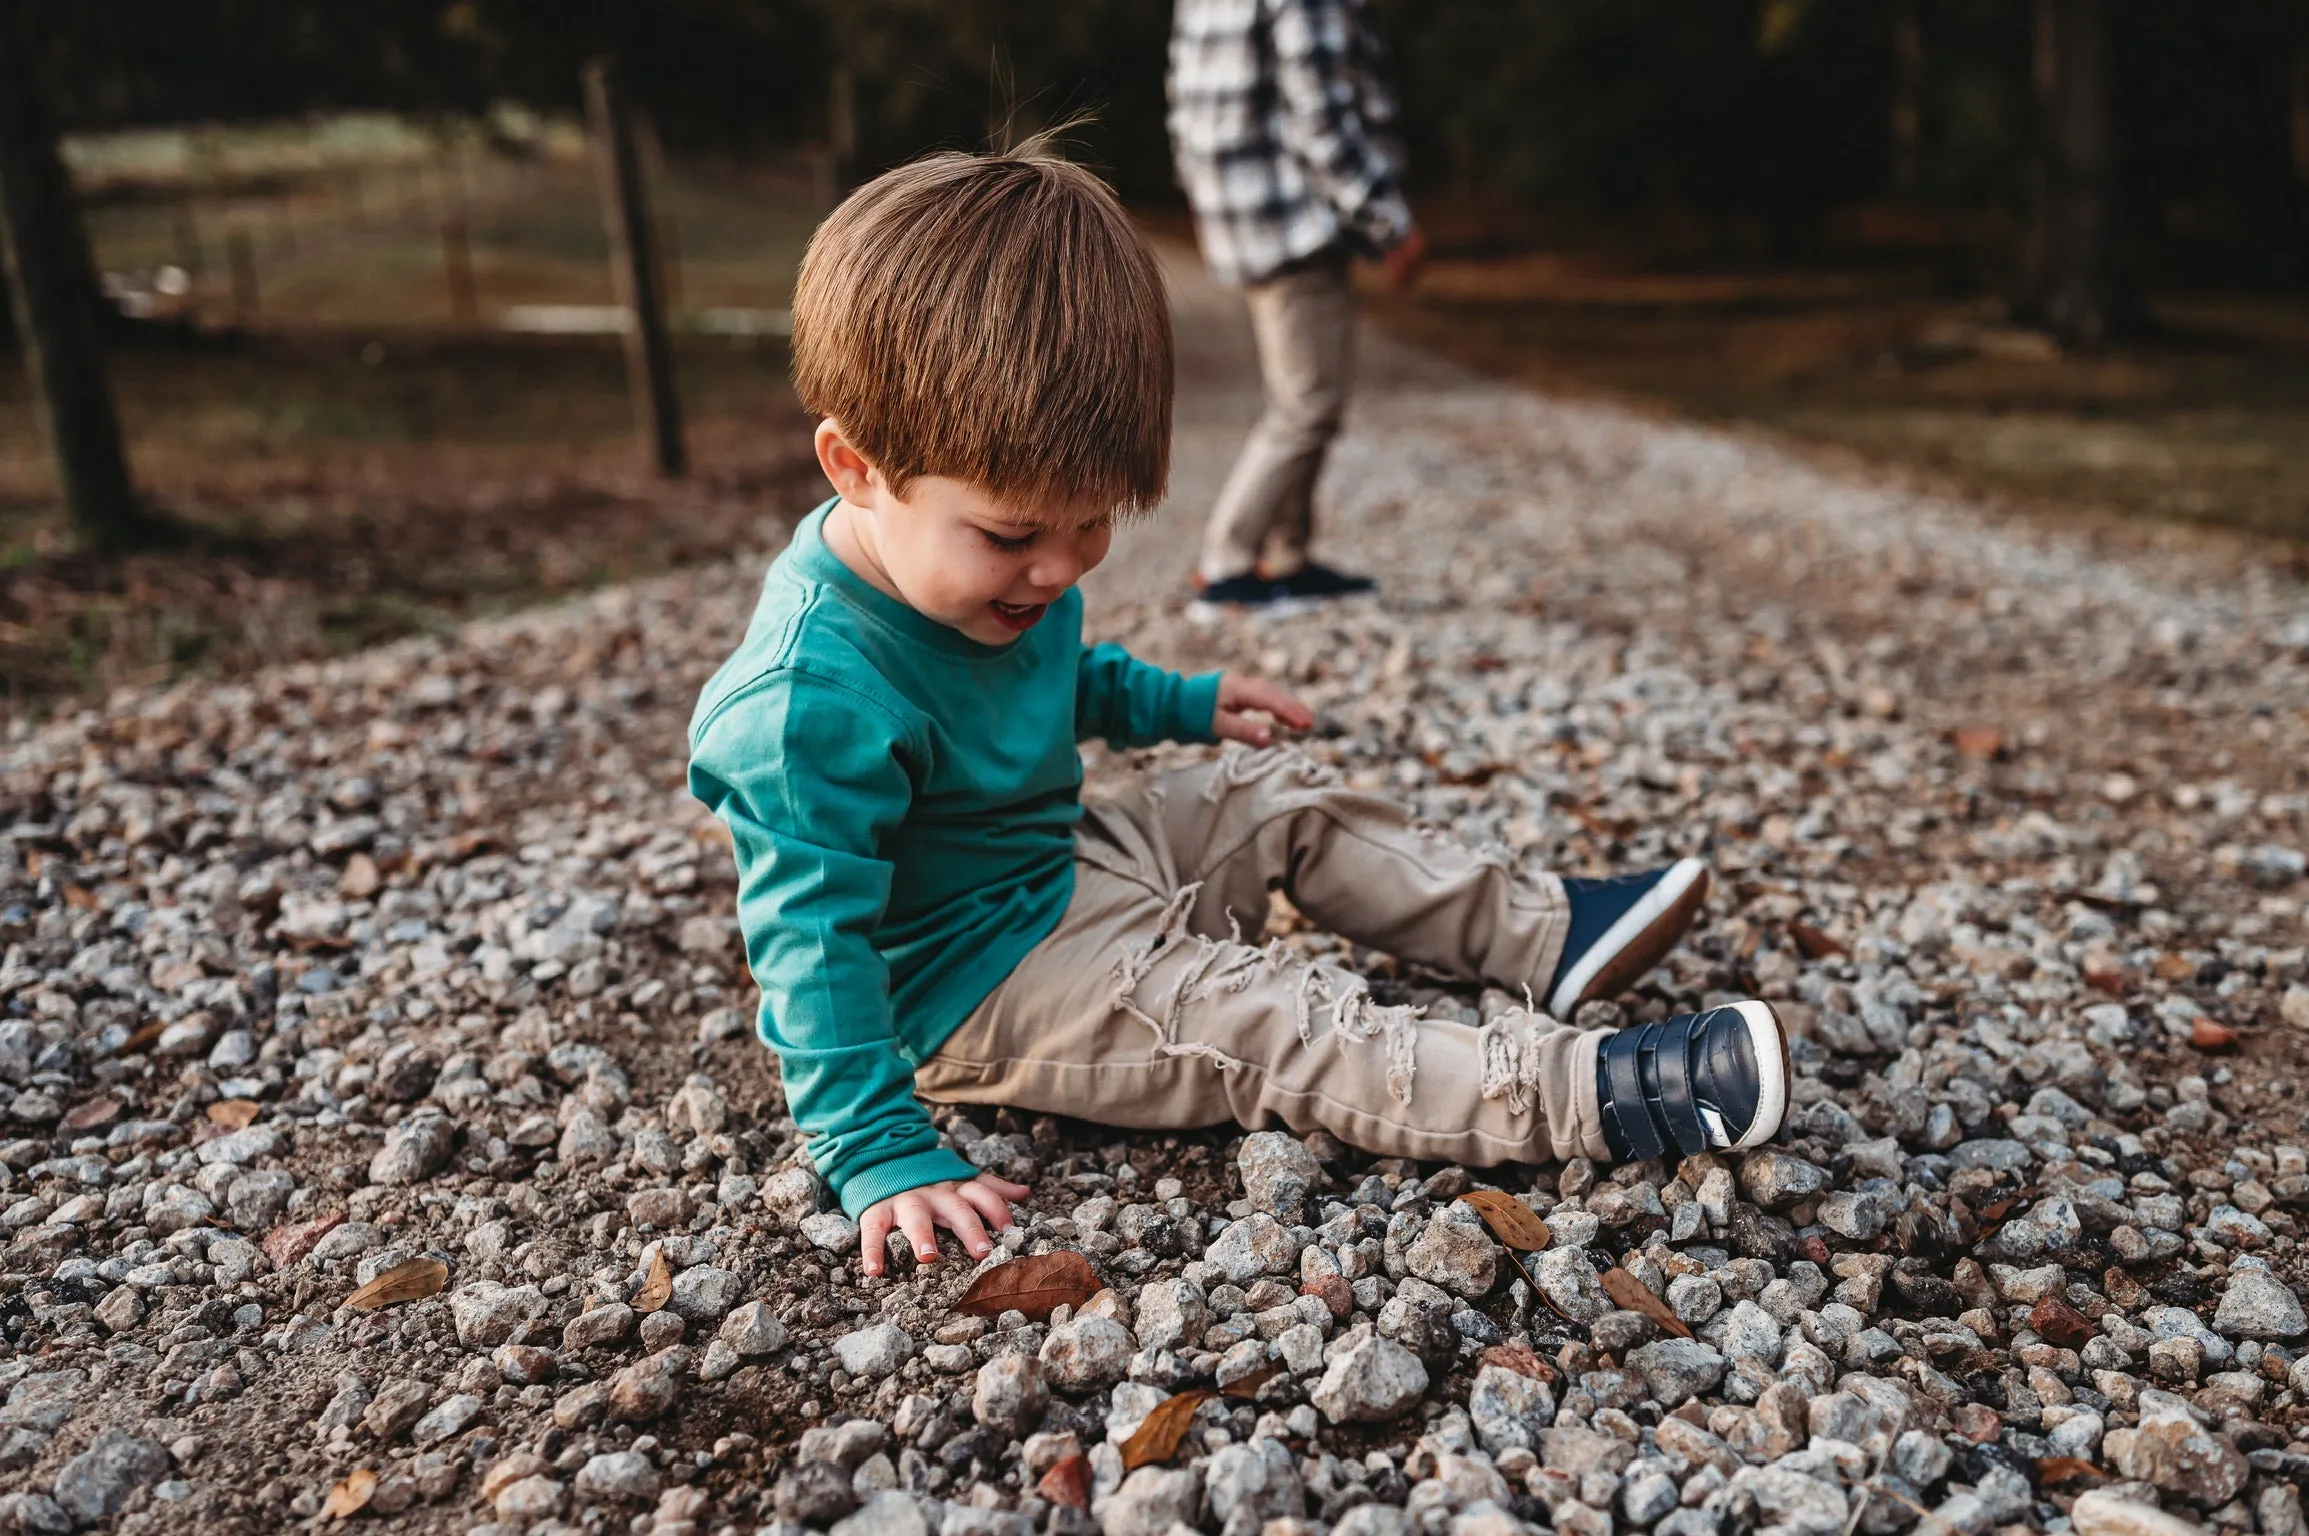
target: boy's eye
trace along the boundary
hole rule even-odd
[[[979,532],[989,545],[998,550],[1006,552],[1019,552],[1025,550],[1033,543],[1034,535],[1030,533],[1013,537],[1002,536],[982,528]]]

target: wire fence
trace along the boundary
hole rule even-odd
[[[157,172],[126,174],[96,154],[75,157],[93,253],[107,296],[127,316],[202,326],[275,331],[351,328],[609,333],[622,327],[595,170],[581,131],[557,127],[516,141],[470,133],[390,146],[391,151],[268,168],[258,157],[175,156]],[[655,229],[676,329],[737,336],[782,334],[793,271],[826,197],[827,179],[814,160],[795,158],[742,163],[671,160],[645,139]]]

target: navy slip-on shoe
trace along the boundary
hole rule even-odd
[[[1290,573],[1272,578],[1282,598],[1323,599],[1367,594],[1376,590],[1377,583],[1373,578],[1344,572],[1310,561]]]
[[[1253,607],[1273,604],[1288,595],[1277,581],[1252,573],[1244,574],[1203,583],[1193,596],[1196,601],[1208,604]]]
[[[1700,860],[1688,858],[1664,869],[1605,879],[1566,878],[1562,881],[1569,908],[1569,925],[1559,962],[1546,999],[1547,1012],[1558,1018],[1571,1020],[1581,1002],[1620,995],[1654,967],[1691,926],[1704,905],[1709,885],[1709,870]]]
[[[1739,1151],[1759,1145],[1778,1133],[1788,1107],[1791,1067],[1785,1032],[1769,1003],[1753,1000],[1619,1030],[1599,1043],[1597,1085],[1606,1143],[1617,1161],[1710,1151]]]

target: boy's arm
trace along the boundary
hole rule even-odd
[[[1397,246],[1412,234],[1413,218],[1400,186],[1401,166],[1392,147],[1365,117],[1361,102],[1366,95],[1384,97],[1387,85],[1362,68],[1355,59],[1354,30],[1359,24],[1346,0],[1269,0],[1278,89],[1284,107],[1283,136],[1318,192],[1337,210],[1343,222],[1381,252]]]
[[[1079,658],[1075,732],[1076,741],[1100,737],[1119,750],[1166,741],[1207,742],[1216,739],[1214,729],[1221,675],[1215,672],[1188,678],[1134,659],[1119,645],[1108,643],[1085,649]]]
[[[878,850],[909,804],[910,784],[898,755],[904,728],[875,703],[837,685],[789,672],[726,705],[702,726],[692,755],[690,788],[731,830],[739,877],[738,912],[750,966],[764,993],[759,1029],[779,1058],[789,1109],[809,1140],[809,1157],[853,1217],[875,1201],[926,1183],[974,1177],[977,1169],[943,1146],[914,1092],[910,1064],[900,1048],[890,1008],[887,966],[870,941],[888,899],[893,871]]]

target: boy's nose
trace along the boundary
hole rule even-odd
[[[1028,572],[1028,579],[1040,588],[1063,591],[1075,585],[1085,573],[1086,563],[1075,553],[1054,551],[1036,560]]]

